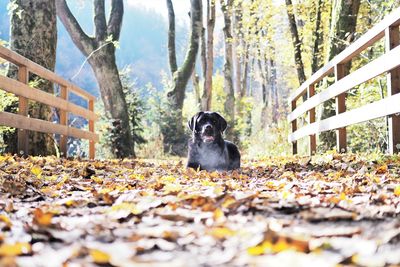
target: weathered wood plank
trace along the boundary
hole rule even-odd
[[[316,152],[316,136],[317,135],[313,134],[309,136],[309,155],[311,156],[315,154]],[[309,123],[311,124],[315,122],[316,118],[315,108],[309,110]],[[315,87],[314,85],[310,85],[308,89],[308,98],[309,98],[315,95]]]
[[[388,131],[389,135],[388,152],[391,154],[400,153],[400,117],[397,113],[393,115],[388,117]],[[387,77],[387,95],[389,96],[394,95],[400,93],[400,67],[398,67],[388,72]],[[387,52],[391,50],[400,44],[400,39],[399,26],[386,28],[385,36],[386,34],[385,42],[385,46]],[[397,104],[400,105],[400,103]]]
[[[95,142],[91,140],[89,140],[89,158],[94,159],[95,157]],[[95,131],[95,125],[94,121],[90,120],[89,121],[89,131],[94,133]],[[93,100],[89,100],[88,107],[90,111],[94,112],[94,102]]]
[[[58,84],[61,86],[65,86],[70,88],[74,93],[83,97],[89,100],[94,100],[97,98],[84,90],[74,85],[68,81],[49,70],[30,60],[9,49],[4,47],[0,45],[0,57],[20,67],[23,66],[27,67],[31,72],[38,75],[45,79]]]
[[[94,140],[96,143],[98,140],[98,135],[94,133],[63,125],[57,124],[50,122],[38,119],[31,118],[16,114],[5,112],[0,112],[0,125],[4,125],[10,127],[28,130],[45,133],[57,134],[75,137],[77,138],[84,139]]]
[[[292,152],[295,156],[298,152],[297,141],[295,140],[293,141],[292,142]],[[292,133],[296,132],[297,130],[297,119],[296,119],[291,122],[292,128]],[[296,107],[296,101],[292,101],[291,105],[291,109],[294,110]]]
[[[4,76],[0,76],[0,88],[6,91],[14,94],[20,96],[27,98],[31,100],[37,101],[50,106],[62,109],[83,117],[90,120],[97,120],[98,116],[93,112],[62,99],[41,90],[30,87],[17,81]]]
[[[345,153],[347,150],[347,137],[346,128],[342,127],[344,128],[341,128],[337,129],[336,133],[337,145],[337,151],[340,153]],[[336,97],[336,113],[337,115],[345,112],[346,110],[346,103],[345,105],[346,97],[346,93],[342,93]],[[346,73],[346,68],[344,64],[340,64],[335,67],[335,79],[337,83],[340,80],[345,77]]]
[[[17,129],[17,145],[18,153],[23,153],[21,154],[27,155],[29,151],[29,147],[28,134],[27,130],[23,129]],[[23,116],[27,116],[28,114],[28,99],[24,97],[20,96],[19,95],[18,110],[18,114],[19,114]],[[25,84],[28,84],[29,80],[29,72],[27,68],[25,67],[19,67],[18,72],[18,81]]]
[[[297,99],[306,93],[309,85],[317,83],[319,81],[329,74],[333,72],[334,68],[336,65],[345,63],[351,60],[351,59],[382,38],[386,29],[391,26],[400,26],[400,8],[398,8],[394,11],[357,40],[346,49],[339,54],[313,75],[293,93],[289,96],[289,103]]]
[[[288,140],[289,142],[293,142],[299,139],[307,136],[312,134],[316,134],[324,131],[333,130],[374,119],[398,113],[400,112],[400,93],[381,100],[361,107],[329,118],[324,120],[313,123],[304,127],[289,135]]]
[[[400,57],[400,45],[382,56],[348,75],[334,84],[327,88],[327,89],[305,101],[302,105],[298,107],[292,112],[288,116],[288,121],[291,122],[296,118],[300,116],[309,110],[334,97],[346,92],[352,88],[369,80],[395,68],[400,65],[400,61],[398,60]]]
[[[68,136],[64,135],[61,135],[60,138],[60,146],[61,156],[66,157],[68,156],[67,150],[67,146]],[[63,125],[68,126],[68,112],[64,110],[60,110],[60,124]],[[68,101],[68,88],[64,86],[61,86],[60,89],[60,96],[63,100]]]

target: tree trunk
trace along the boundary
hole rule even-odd
[[[242,68],[244,53],[248,51],[240,51],[239,48],[243,45],[244,41],[241,37],[243,33],[242,25],[241,6],[239,3],[235,8],[233,12],[233,27],[232,25],[233,33],[233,53],[234,75],[234,85],[235,91],[237,98],[237,102],[240,102],[242,87],[241,78],[242,80]]]
[[[290,30],[291,32],[294,51],[294,53],[295,65],[299,82],[300,85],[304,83],[306,79],[304,68],[304,64],[302,58],[302,45],[298,32],[296,20],[293,8],[292,0],[285,0],[286,2],[286,9],[289,21]]]
[[[17,8],[12,10],[11,21],[10,41],[11,49],[25,57],[54,72],[56,57],[57,33],[55,0],[15,0]],[[29,143],[30,145],[28,153],[32,155],[48,155],[55,154],[55,149],[54,140],[52,135],[34,132],[29,132]],[[30,102],[28,112],[31,117],[49,121],[52,121],[52,111],[50,107],[43,104]],[[17,153],[17,132],[4,134],[3,138],[6,145],[6,152],[11,153]],[[54,93],[53,84],[40,78],[38,88],[49,93]],[[10,65],[7,76],[17,78],[17,68]],[[17,112],[18,103],[14,103],[4,109],[5,111],[12,112]],[[39,78],[34,75],[30,75],[30,80]]]
[[[193,71],[191,79],[192,79],[193,89],[195,94],[196,106],[199,108],[201,108],[201,101],[200,90],[199,77],[196,73],[196,71]]]
[[[276,83],[276,79],[277,79],[275,63],[274,59],[270,58],[269,60],[270,68],[270,82],[272,97],[272,121],[273,123],[277,123],[279,118],[279,104],[278,89]]]
[[[117,87],[122,89],[122,85],[117,67],[115,63],[115,53],[109,50],[115,50],[114,45],[108,45],[108,47],[98,51],[89,60],[90,65],[91,65],[100,88],[101,95],[105,110],[109,111],[111,117],[120,128],[116,134],[115,132],[115,137],[112,149],[113,154],[118,158],[122,158],[128,156],[135,156],[134,151],[134,145],[130,130],[129,117],[126,106],[125,95],[122,90],[116,89]],[[121,138],[131,138],[128,140],[124,140]]]
[[[249,62],[250,50],[249,52],[250,47],[249,44],[245,44],[246,49],[245,47],[243,58],[242,56],[242,70],[241,85],[241,89],[239,93],[239,97],[242,98],[247,95],[248,82],[249,66]]]
[[[200,38],[202,27],[202,12],[200,0],[191,0],[190,21],[191,19],[191,32],[189,46],[183,64],[174,72],[173,76],[172,89],[167,93],[170,114],[165,114],[169,117],[166,119],[167,123],[161,127],[164,138],[164,151],[168,152],[174,155],[184,155],[186,148],[185,135],[183,126],[182,111],[186,87],[189,80],[194,70],[199,47]],[[171,0],[167,0],[167,3],[170,2],[167,6],[169,9],[173,8]],[[170,25],[174,17],[169,16]],[[169,53],[174,52],[170,48]]]
[[[360,5],[360,0],[335,0],[332,9],[332,17],[330,33],[331,41],[330,39],[327,62],[334,58],[338,54],[344,50],[354,39],[354,34],[356,29],[357,17]],[[336,135],[334,131],[322,132],[319,139],[323,145],[323,150],[327,150],[335,148],[336,144]],[[321,116],[321,120],[336,115],[335,104],[335,100],[331,98],[331,100],[324,102]],[[346,67],[346,72],[348,72],[352,63],[350,61]]]
[[[176,48],[175,41],[175,15],[172,0],[168,0],[166,1],[167,5],[169,22],[168,35],[168,48],[169,62],[171,74],[173,77],[173,75],[177,70]]]
[[[202,96],[201,101],[201,109],[204,111],[211,110],[212,90],[212,79],[213,73],[214,57],[213,53],[214,47],[214,39],[215,17],[215,0],[207,0],[207,37],[206,60],[206,67],[204,81],[204,87]]]
[[[360,0],[334,0],[333,8],[332,13],[332,19],[330,33],[331,39],[329,43],[328,58],[328,62],[350,45],[354,40],[354,36],[356,28],[357,22],[357,18],[359,10],[360,4]]]
[[[235,101],[233,79],[233,66],[232,31],[231,27],[232,7],[232,0],[221,0],[221,9],[223,13],[224,19],[224,26],[223,30],[224,34],[225,54],[224,73],[224,90],[226,94],[226,99],[224,105],[224,109],[227,121],[229,126],[227,129],[226,134],[228,139],[235,140],[234,136],[235,114]]]
[[[323,1],[322,0],[318,0],[316,8],[316,17],[314,34],[313,35],[315,39],[314,40],[311,69],[312,74],[314,74],[320,67],[320,62],[321,62],[320,58],[321,54],[319,48],[322,42],[322,37],[323,37],[321,33],[321,17]]]
[[[112,149],[114,156],[119,158],[126,157],[135,156],[134,147],[127,105],[122,85],[116,64],[114,42],[119,40],[124,10],[123,9],[123,0],[113,0],[111,3],[111,11],[108,22],[106,22],[104,0],[94,0],[94,8],[95,14],[94,18],[95,32],[95,37],[89,37],[82,29],[74,16],[69,9],[65,0],[56,0],[57,14],[70,35],[74,43],[80,50],[88,60],[95,74],[100,90],[101,95],[106,111],[110,115],[113,122],[121,128],[115,134],[114,138],[117,142],[112,142]],[[111,36],[113,40],[107,40]]]

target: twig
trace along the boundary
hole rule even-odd
[[[72,80],[76,78],[80,73],[82,71],[83,67],[85,64],[93,54],[101,49],[107,45],[111,43],[113,43],[113,41],[109,41],[105,43],[100,46],[96,49],[91,52],[85,59],[81,65],[77,73],[70,78],[70,80]]]

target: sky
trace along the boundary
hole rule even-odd
[[[167,11],[166,0],[127,0],[127,7],[130,8],[143,7],[147,9],[152,10],[160,14],[166,18],[167,20],[167,15],[168,15]],[[188,13],[190,10],[190,1],[188,0],[173,0],[174,9],[177,22],[178,23],[180,23],[184,21],[188,21]]]

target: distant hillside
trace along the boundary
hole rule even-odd
[[[120,41],[120,47],[117,51],[117,63],[120,69],[130,64],[132,68],[131,76],[135,79],[138,86],[143,86],[148,83],[151,83],[159,89],[161,88],[161,78],[160,73],[163,71],[168,72],[167,41],[167,24],[164,18],[159,14],[155,12],[141,8],[135,9],[126,5]],[[60,21],[58,21],[58,34],[57,57],[56,72],[60,75],[68,79],[74,76],[78,71],[85,59],[80,52],[75,46]],[[92,2],[86,1],[82,6],[82,1],[69,1],[70,8],[80,23],[83,29],[90,35],[93,31],[93,19]],[[73,81],[90,92],[98,95],[98,87],[90,66],[86,64],[81,72]],[[0,1],[0,39],[9,41],[9,18],[7,8],[8,1]],[[187,29],[178,26],[177,31],[177,49],[178,55],[181,59],[183,56],[187,38]]]

